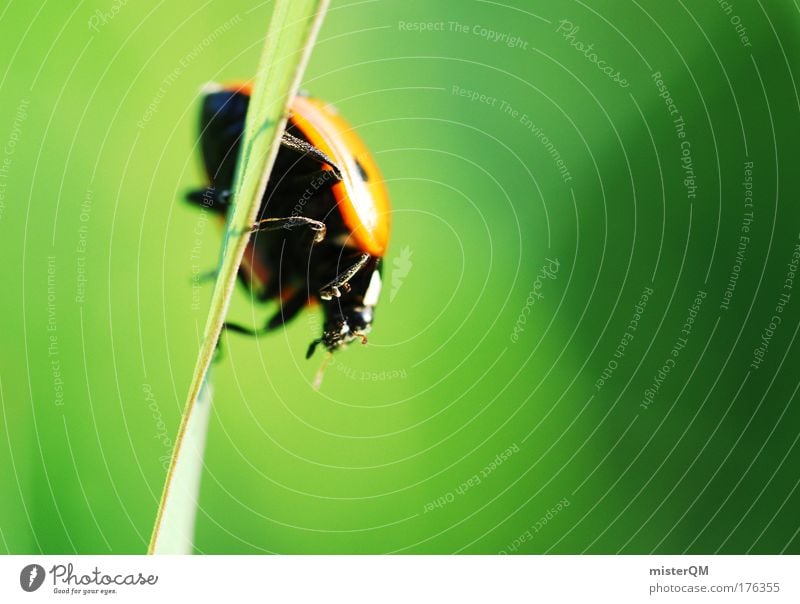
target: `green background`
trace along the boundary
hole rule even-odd
[[[784,287],[800,229],[798,198],[800,9],[786,1],[716,3],[638,1],[449,2],[332,2],[304,78],[303,88],[337,105],[374,152],[392,194],[393,232],[384,272],[384,289],[369,343],[338,354],[318,393],[309,386],[320,361],[302,358],[320,319],[310,310],[285,330],[256,341],[232,335],[213,373],[216,391],[200,499],[196,550],[209,553],[513,553],[758,553],[799,552],[798,345],[800,293]],[[193,285],[192,275],[215,268],[221,231],[179,200],[186,189],[202,183],[195,129],[200,87],[207,81],[248,78],[255,69],[272,6],[235,0],[187,4],[174,1],[114,2],[42,3],[13,0],[0,7],[0,145],[0,242],[2,257],[0,468],[0,550],[12,553],[144,553],[210,299],[211,284]],[[255,307],[238,288],[229,317],[260,324],[273,309]],[[752,225],[738,264],[745,205],[745,162],[752,162]],[[750,367],[782,293],[790,294],[758,368]],[[682,351],[671,354],[699,290],[706,293]],[[641,404],[668,358],[676,361],[646,409]],[[653,290],[635,332],[627,329],[645,287]],[[684,183],[683,141],[697,185],[693,199]],[[652,73],[660,72],[677,109],[671,117]],[[591,59],[613,67],[630,85],[622,88]],[[733,271],[738,275],[728,309],[720,307]],[[558,261],[558,270],[536,281],[548,259]],[[618,366],[598,389],[597,381],[612,359]],[[570,39],[558,30],[564,18],[577,27]],[[634,335],[618,359],[613,355],[626,332]],[[429,31],[409,31],[410,23],[442,24]],[[463,89],[487,95],[486,102],[457,94]],[[679,139],[673,119],[685,120],[685,139]],[[563,177],[552,151],[557,151],[571,179]]]

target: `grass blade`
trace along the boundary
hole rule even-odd
[[[203,448],[211,405],[210,389],[207,384],[207,374],[229,305],[239,267],[279,145],[280,137],[285,127],[288,105],[297,88],[329,0],[276,0],[249,106],[234,186],[232,211],[229,215],[218,275],[203,338],[169,468],[149,547],[148,553],[191,553],[193,522],[196,509]]]
[[[203,465],[203,456],[213,397],[210,377],[210,373],[204,380],[198,397],[187,419],[186,427],[178,455],[173,455],[174,467],[171,477],[168,505],[162,504],[163,514],[160,520],[160,531],[154,534],[154,540],[151,546],[151,553],[191,554],[194,541],[194,530],[200,481]]]

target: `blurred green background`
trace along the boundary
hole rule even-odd
[[[332,2],[304,78],[303,88],[335,104],[373,149],[394,201],[393,235],[371,342],[337,355],[318,393],[309,386],[320,360],[305,361],[306,344],[318,335],[319,317],[311,310],[285,330],[257,341],[232,335],[213,373],[216,392],[201,492],[196,551],[207,553],[616,553],[799,553],[798,345],[800,293],[793,283],[800,218],[796,177],[800,124],[800,10],[791,2],[523,1]],[[94,1],[74,3],[5,2],[1,9],[0,217],[3,299],[0,380],[0,550],[12,553],[141,553],[146,548],[208,307],[211,285],[195,278],[216,266],[221,230],[179,200],[186,189],[203,183],[195,142],[199,89],[206,81],[250,78],[257,62],[272,6],[236,0],[187,3]],[[229,317],[260,324],[273,309],[254,306],[238,288]]]

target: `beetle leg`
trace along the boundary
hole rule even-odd
[[[326,227],[324,223],[313,219],[301,216],[291,216],[293,217],[271,218],[263,219],[255,223],[252,227],[251,232],[284,230],[289,230],[300,227],[306,227],[314,232],[314,243],[319,243],[324,239],[326,232]]]
[[[215,269],[201,273],[197,273],[196,275],[192,277],[192,281],[197,284],[204,284],[212,282],[217,278],[218,274],[218,270]]]
[[[230,190],[224,190],[220,191],[213,187],[205,187],[207,188],[192,190],[187,192],[185,199],[191,203],[210,209],[224,213],[229,203],[230,197]]]
[[[341,180],[341,171],[339,167],[334,161],[318,148],[284,131],[281,141],[281,145],[285,147],[293,150],[303,155],[308,155],[320,162],[329,165],[333,170],[338,180]]]
[[[294,294],[281,304],[277,313],[271,317],[263,327],[257,329],[243,326],[235,323],[224,322],[223,328],[230,331],[247,335],[256,336],[262,335],[281,326],[296,316],[301,311],[308,301],[307,297],[304,291],[300,290]]]
[[[230,331],[246,335],[255,336],[261,335],[267,331],[266,326],[262,328],[258,329],[243,326],[236,323],[226,322],[222,325],[224,330]]]
[[[301,289],[292,295],[284,302],[280,306],[278,310],[269,320],[263,330],[265,331],[276,329],[292,319],[305,307],[308,302],[308,298],[305,290]]]
[[[371,256],[365,253],[360,256],[356,263],[338,275],[335,279],[319,290],[320,297],[324,300],[329,300],[334,297],[338,297],[350,290],[349,282],[363,267],[369,260]]]

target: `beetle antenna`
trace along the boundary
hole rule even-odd
[[[308,350],[307,349],[306,359],[310,359],[313,355],[318,345],[319,344],[323,342],[323,338],[319,338],[314,340],[310,343]]]
[[[315,390],[319,390],[321,386],[322,381],[325,372],[333,357],[333,353],[329,350],[324,357],[320,366],[315,376],[312,386]]]

